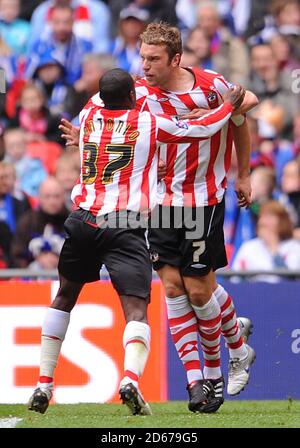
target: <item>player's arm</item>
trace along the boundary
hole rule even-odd
[[[247,120],[245,119],[242,125],[238,126],[232,124],[233,137],[237,159],[237,178],[235,182],[235,190],[237,195],[238,201],[238,205],[241,207],[248,207],[251,203],[251,194],[250,171],[250,153],[251,149],[250,140],[250,134],[248,126]]]
[[[239,85],[233,89],[230,89],[224,96],[224,103],[220,106],[198,119],[189,121],[180,121],[175,118],[170,118],[159,116],[157,118],[157,123],[158,127],[157,134],[157,141],[164,143],[181,143],[190,142],[196,139],[206,139],[218,132],[232,116],[232,112],[241,104],[245,91]]]

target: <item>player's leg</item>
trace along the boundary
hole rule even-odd
[[[221,371],[220,346],[221,322],[221,310],[214,293],[215,276],[213,272],[217,265],[224,266],[227,262],[224,244],[218,235],[223,235],[222,221],[223,209],[223,204],[220,205],[185,209],[185,236],[182,240],[181,245],[182,258],[181,263],[181,273],[190,302],[198,319],[198,326],[204,359],[203,376],[213,384],[216,399],[213,405],[203,407],[202,412],[214,412],[220,407],[224,400],[223,395],[224,382]]]
[[[204,363],[203,373],[205,379],[209,380],[212,385],[219,389],[223,379],[221,369],[220,344],[221,328],[221,311],[218,303],[213,293],[212,282],[212,272],[202,276],[184,277],[184,282],[189,298],[192,307],[197,317],[199,334],[200,334],[202,351],[203,351]],[[202,407],[202,412],[214,412],[220,407],[224,400],[223,394],[218,390],[214,397],[218,400],[214,400]]]
[[[40,364],[39,379],[35,390],[29,401],[29,409],[43,414],[47,409],[53,393],[53,379],[55,370],[63,341],[67,331],[70,319],[70,313],[76,302],[82,288],[84,284],[75,283],[66,279],[60,274],[60,285],[59,290],[54,301],[47,311],[42,328]]]
[[[202,391],[203,375],[201,370],[198,345],[198,333],[197,320],[193,309],[190,304],[182,279],[180,271],[181,255],[180,248],[182,233],[181,229],[175,227],[174,222],[175,208],[165,207],[160,206],[156,210],[156,226],[153,225],[154,219],[152,214],[151,225],[148,235],[151,257],[153,263],[153,267],[157,272],[164,286],[168,320],[171,336],[180,359],[186,372],[190,400],[189,407],[201,406],[202,402],[207,400],[207,396],[204,396],[205,391]],[[163,219],[166,215],[170,217],[169,224],[167,219]]]
[[[198,347],[198,334],[197,319],[189,301],[185,290],[179,268],[174,266],[164,265],[157,272],[164,286],[168,320],[171,336],[180,359],[186,372],[188,385],[192,384],[196,381],[203,379],[200,362]]]
[[[241,330],[232,298],[222,286],[215,283],[214,292],[221,308],[221,315],[222,319],[221,323],[222,335],[224,336],[229,352],[230,361],[229,362],[228,374],[227,393],[230,395],[236,395],[242,391],[249,381],[250,373],[250,369],[255,359],[255,351],[247,344],[246,344]],[[244,329],[247,338],[248,338],[252,323],[247,318]]]
[[[146,403],[139,389],[139,381],[144,371],[147,361],[149,355],[151,334],[147,319],[147,308],[149,300],[138,297],[126,295],[121,295],[120,297],[126,322],[126,326],[123,335],[123,346],[125,351],[124,360],[124,374],[120,384],[120,395],[121,399],[129,408],[133,415],[137,414],[146,415],[151,414],[151,409],[148,403]]]
[[[66,334],[69,324],[71,311],[75,305],[84,283],[99,279],[99,272],[100,266],[96,254],[92,254],[95,246],[95,241],[94,237],[97,230],[84,223],[83,219],[87,212],[81,210],[73,213],[69,216],[65,223],[65,228],[67,232],[67,237],[65,241],[60,255],[58,267],[60,284],[56,297],[46,314],[42,329],[41,347],[40,370],[39,379],[37,387],[29,401],[29,409],[41,413],[45,412],[52,396],[54,371],[56,367],[62,344]]]
[[[118,293],[120,298],[126,323],[123,336],[123,344],[125,353],[124,360],[124,373],[120,385],[120,397],[123,403],[127,405],[132,414],[151,415],[150,406],[145,401],[139,388],[139,381],[144,371],[149,354],[151,334],[147,319],[147,309],[150,298],[150,293],[152,273],[152,269],[143,229],[122,230],[118,229],[111,229],[109,233],[113,235],[113,244],[108,253],[104,256],[103,261],[107,268],[114,287]]]

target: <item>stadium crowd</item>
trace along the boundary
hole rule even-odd
[[[241,84],[256,94],[260,104],[247,116],[251,132],[251,155],[252,205],[247,209],[238,208],[234,187],[236,164],[234,150],[226,195],[225,238],[231,267],[237,270],[287,268],[300,271],[300,0],[220,0],[216,1],[196,0],[25,0],[0,0],[0,66],[5,72],[6,94],[0,94],[0,267],[28,267],[32,269],[56,268],[63,237],[63,222],[72,206],[70,202],[70,192],[79,172],[79,154],[66,150],[58,126],[62,116],[77,125],[79,112],[91,96],[98,92],[98,82],[101,75],[111,68],[119,67],[133,74],[142,75],[139,53],[139,36],[149,22],[162,20],[179,27],[182,33],[184,46],[181,66],[197,66],[221,73],[229,82]],[[258,265],[256,259],[257,250],[261,252]]]

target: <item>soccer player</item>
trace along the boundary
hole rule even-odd
[[[166,162],[166,174],[159,190],[158,209],[159,214],[168,207],[173,212],[179,208],[191,208],[193,216],[204,216],[203,232],[192,240],[186,238],[181,229],[177,229],[175,223],[171,229],[153,228],[149,230],[149,238],[154,268],[158,273],[165,287],[170,331],[177,351],[187,374],[190,411],[198,411],[202,393],[202,375],[197,344],[197,336],[200,332],[204,363],[203,377],[210,379],[214,387],[217,404],[211,403],[201,407],[202,412],[215,412],[224,401],[223,394],[224,382],[220,366],[218,316],[221,309],[221,329],[229,350],[230,357],[227,393],[234,396],[244,388],[249,379],[249,369],[255,358],[254,350],[244,342],[238,324],[232,299],[222,286],[217,283],[214,271],[227,264],[223,232],[224,206],[224,195],[226,187],[226,174],[230,165],[233,135],[238,159],[238,176],[236,187],[239,206],[248,206],[251,201],[251,189],[249,175],[250,138],[244,113],[257,104],[257,98],[251,92],[247,92],[242,106],[220,132],[204,142],[170,145],[160,148],[160,158]],[[141,54],[145,78],[136,82],[137,103],[140,110],[149,110],[153,113],[163,113],[188,117],[198,116],[192,112],[198,108],[213,109],[219,105],[230,84],[219,74],[197,68],[180,68],[182,49],[180,33],[177,29],[162,23],[149,25],[141,37]]]
[[[227,264],[223,232],[224,206],[224,195],[226,187],[226,174],[230,165],[233,136],[237,154],[238,166],[238,176],[236,186],[239,207],[249,206],[251,199],[251,189],[249,175],[250,138],[244,114],[257,104],[257,97],[247,90],[243,103],[223,129],[210,139],[189,144],[178,144],[160,148],[160,158],[165,161],[167,170],[159,191],[159,213],[174,213],[178,208],[191,207],[193,215],[204,213],[204,234],[195,240],[187,239],[182,229],[158,228],[150,229],[149,234],[153,263],[166,289],[166,302],[170,329],[174,343],[187,375],[190,411],[215,412],[223,402],[224,381],[220,367],[219,335],[217,317],[221,308],[221,327],[230,355],[227,391],[229,395],[237,395],[249,381],[249,369],[255,358],[254,350],[245,343],[241,333],[232,299],[222,286],[217,283],[214,271]],[[164,113],[174,116],[197,117],[197,108],[212,109],[221,104],[224,93],[230,88],[230,84],[219,74],[197,68],[181,68],[180,61],[182,50],[181,36],[178,29],[163,23],[150,23],[142,35],[141,55],[146,78],[136,81],[137,108],[155,113]],[[204,355],[204,377],[211,379],[217,400],[206,405],[202,405],[203,387],[197,338],[200,333]],[[62,127],[66,139],[76,144],[76,130],[65,120]],[[249,336],[251,323],[247,318],[242,320],[245,337]],[[97,100],[94,96],[87,104],[87,108]],[[206,330],[201,329],[202,324],[206,324]]]
[[[98,280],[101,265],[106,264],[114,287],[119,295],[126,322],[123,339],[125,351],[124,374],[120,384],[120,397],[133,414],[150,414],[151,410],[139,390],[138,381],[144,370],[150,347],[150,330],[147,320],[147,308],[150,296],[151,264],[145,237],[145,227],[142,221],[142,214],[152,209],[156,205],[157,191],[157,150],[160,143],[181,143],[206,139],[221,129],[230,118],[234,109],[242,102],[244,91],[239,87],[230,90],[221,106],[198,120],[184,122],[168,117],[157,117],[146,111],[140,112],[135,109],[135,92],[133,80],[129,74],[117,68],[106,73],[100,80],[100,95],[103,102],[100,106],[93,104],[82,112],[80,137],[81,171],[80,177],[72,192],[72,199],[78,210],[71,213],[65,223],[67,235],[58,264],[60,285],[56,298],[47,312],[42,330],[40,373],[38,384],[29,402],[29,409],[42,413],[46,411],[53,392],[53,377],[61,347],[69,324],[70,314],[85,283]],[[213,389],[209,381],[203,380],[204,393],[202,397],[202,404],[206,404]],[[134,225],[129,224],[133,218]]]

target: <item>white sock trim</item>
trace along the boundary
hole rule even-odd
[[[137,321],[131,321],[129,322],[128,322],[125,328],[123,336],[123,347],[125,348],[129,341],[133,340],[134,339],[141,340],[146,346],[147,350],[151,349],[150,348],[151,332],[150,326],[147,324],[143,322]]]
[[[212,294],[212,295],[208,302],[204,305],[200,307],[193,304],[191,304],[191,305],[195,312],[197,316],[197,317],[202,318],[209,317],[207,316],[218,314],[220,313],[220,307],[216,298],[214,294]]]
[[[63,341],[69,324],[70,318],[70,313],[53,308],[48,308],[44,321],[42,328],[42,336],[55,337]]]
[[[213,292],[220,306],[222,306],[226,301],[229,295],[225,289],[220,285],[218,285],[218,287]]]

